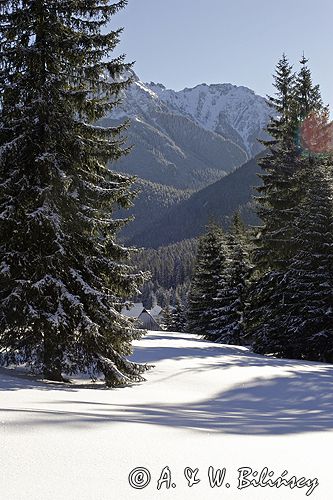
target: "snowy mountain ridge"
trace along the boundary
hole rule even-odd
[[[233,85],[229,83],[221,84],[200,84],[192,88],[186,88],[180,91],[166,89],[163,85],[152,83],[145,85],[157,94],[162,101],[171,105],[181,112],[190,116],[199,124],[206,129],[212,131],[229,138],[244,146],[247,153],[252,156],[258,152],[261,148],[256,139],[261,135],[269,120],[271,110],[266,100],[247,87]]]
[[[127,71],[121,79],[125,80],[130,77],[131,77],[133,81],[132,85],[124,92],[122,102],[120,106],[112,112],[112,118],[120,118],[128,116],[135,119],[149,111],[151,107],[152,107],[160,111],[168,111],[168,106],[162,101],[157,93],[147,85],[141,81],[137,75],[132,71]]]
[[[131,154],[119,160],[112,168],[156,183],[174,187],[178,189],[199,189],[219,179],[245,162],[249,156],[240,137],[230,138],[234,133],[223,135],[217,132],[209,130],[196,121],[190,114],[183,111],[172,104],[160,98],[157,90],[142,82],[134,73],[129,73],[122,78],[132,77],[133,82],[122,94],[122,102],[107,116],[100,123],[109,126],[121,123],[129,117],[130,125],[125,134],[126,144],[133,147]]]
[[[150,114],[154,111],[167,112],[182,115],[192,120],[198,125],[207,130],[232,141],[244,150],[249,159],[263,149],[256,139],[268,137],[263,131],[269,120],[271,110],[266,99],[257,94],[252,90],[246,87],[233,85],[229,83],[211,84],[202,83],[192,88],[186,88],[180,91],[168,89],[161,83],[144,83],[132,72],[134,82],[126,92],[122,105],[117,110],[117,117],[130,117],[137,120]]]

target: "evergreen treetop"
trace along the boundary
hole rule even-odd
[[[276,67],[275,74],[273,75],[274,81],[274,86],[276,91],[274,96],[267,96],[268,102],[272,109],[272,115],[267,127],[267,131],[271,137],[271,139],[267,141],[262,141],[263,145],[274,151],[274,146],[281,145],[286,142],[289,143],[290,137],[290,129],[295,125],[294,120],[294,87],[296,79],[296,76],[285,54],[283,54]]]
[[[260,176],[263,182],[262,186],[258,188],[259,195],[256,199],[258,214],[262,222],[256,242],[255,263],[261,273],[271,270],[285,269],[289,258],[297,249],[295,245],[295,229],[293,213],[304,195],[303,190],[304,183],[298,183],[298,171],[305,171],[304,164],[310,155],[304,155],[305,149],[305,143],[302,137],[305,116],[309,117],[313,113],[322,120],[325,114],[318,86],[313,86],[310,69],[306,66],[307,61],[303,56],[300,72],[295,76],[284,54],[277,66],[276,73],[274,77],[274,85],[277,90],[276,97],[269,99],[277,117],[273,116],[266,130],[272,135],[272,140],[264,142],[269,149],[266,155],[260,161],[263,172]],[[317,130],[317,134],[320,138],[322,133]],[[308,130],[311,123],[308,120]]]

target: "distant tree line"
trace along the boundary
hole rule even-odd
[[[194,266],[198,243],[196,239],[184,241],[156,249],[143,249],[139,251],[132,256],[132,262],[138,268],[150,272],[151,278],[145,282],[141,289],[142,293],[133,298],[134,301],[142,301],[145,307],[149,309],[158,303],[161,307],[176,306],[177,302],[185,303]]]

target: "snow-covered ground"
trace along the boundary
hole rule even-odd
[[[190,335],[152,332],[136,344],[134,359],[154,363],[156,368],[147,373],[147,382],[126,388],[112,390],[75,386],[59,386],[29,379],[4,369],[0,371],[0,500],[101,500],[210,499],[283,500],[304,498],[314,485],[313,480],[318,477],[319,483],[309,497],[324,500],[332,499],[331,474],[331,460],[333,445],[333,366],[323,364],[273,359],[252,354],[244,348],[217,345],[202,341]],[[305,477],[308,481],[304,488],[250,486],[237,489],[241,467],[250,467],[259,473],[266,467],[275,472],[272,481],[286,471],[285,479]],[[129,484],[128,477],[131,471],[140,466],[150,471],[151,480],[145,489],[136,489]],[[222,487],[211,487],[208,476],[209,466],[227,470]],[[156,483],[167,465],[171,474],[170,489],[164,481],[158,491]],[[133,483],[147,480],[147,472],[141,474],[132,473]],[[187,482],[196,475],[187,468],[198,469],[196,477],[200,482],[189,487]],[[168,479],[169,471],[165,469],[164,478]]]

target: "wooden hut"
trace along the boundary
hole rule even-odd
[[[149,330],[158,331],[162,328],[147,309],[145,309],[142,303],[134,303],[131,307],[125,306],[122,310],[122,314],[128,317],[135,318],[138,328],[146,329]]]

